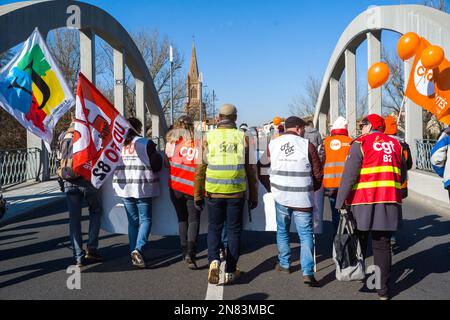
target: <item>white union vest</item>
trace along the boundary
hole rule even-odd
[[[269,142],[269,148],[271,164],[270,173],[271,191],[276,202],[286,207],[299,208],[308,208],[313,207],[313,183],[312,179],[311,166],[308,155],[308,140],[293,134],[285,134]]]
[[[124,198],[146,198],[159,196],[159,178],[157,174],[152,171],[150,161],[147,152],[148,139],[140,137],[135,137],[132,142],[127,146],[123,146],[122,151],[122,156],[119,164],[114,174],[113,181],[113,187],[118,196]]]

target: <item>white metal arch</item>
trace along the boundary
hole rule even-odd
[[[36,26],[44,36],[51,30],[65,27],[69,16],[66,9],[74,4],[80,8],[81,15],[80,38],[80,55],[82,72],[92,79],[95,74],[95,52],[94,37],[96,34],[114,48],[115,80],[123,80],[124,64],[126,64],[136,80],[136,113],[143,118],[146,107],[148,108],[152,117],[153,136],[158,136],[168,130],[161,104],[150,73],[142,56],[131,37],[118,21],[105,11],[93,5],[77,1],[62,0],[52,1],[45,0],[43,1],[29,1],[7,4],[0,7],[0,28],[1,32],[0,43],[0,52],[6,51],[27,39]],[[119,107],[123,107],[123,92],[121,96],[122,102],[118,101]],[[115,86],[124,86],[120,81],[116,81]]]
[[[320,129],[322,133],[326,133],[326,121],[329,113],[331,123],[338,117],[338,82],[345,68],[346,71],[346,102],[347,114],[352,113],[349,119],[349,132],[354,133],[356,126],[356,69],[355,60],[356,50],[364,40],[368,39],[368,66],[381,59],[381,30],[388,30],[402,34],[412,31],[427,39],[432,43],[442,46],[446,53],[450,53],[450,15],[432,8],[420,5],[397,5],[393,6],[370,7],[352,21],[342,34],[334,50],[324,75],[315,111],[314,122]],[[408,106],[406,110],[406,139],[410,144],[416,138],[421,138],[422,131],[418,137],[418,125],[422,125],[422,115],[419,107]],[[372,112],[381,112],[381,89],[370,90],[368,94],[369,106],[374,106]],[[405,69],[405,73],[410,71]]]

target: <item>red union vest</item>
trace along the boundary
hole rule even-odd
[[[360,143],[363,157],[359,180],[353,187],[353,190],[347,200],[347,204],[354,205],[385,203],[402,203],[401,178],[402,148],[400,144],[397,140],[379,132],[375,132],[370,134],[362,136],[355,140],[355,143]]]
[[[195,161],[198,156],[198,150],[195,145],[194,141],[185,141],[181,138],[176,144],[174,153],[172,157],[169,157],[170,168],[169,169],[169,187],[185,194],[193,196],[194,194]]]

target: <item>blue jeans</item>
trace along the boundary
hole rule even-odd
[[[235,272],[240,253],[240,238],[242,230],[242,223],[245,200],[244,198],[239,198],[217,199],[213,198],[211,199],[207,199],[208,219],[209,224],[208,229],[207,243],[208,247],[208,259],[209,263],[215,260],[220,260],[219,251],[222,239],[222,231],[226,221],[227,244],[226,267],[225,272],[230,273]]]
[[[152,198],[144,198],[140,199],[132,198],[121,198],[124,204],[128,219],[128,233],[130,249],[131,253],[132,251],[137,250],[142,253],[148,241],[151,229],[152,221]]]
[[[226,250],[228,243],[228,239],[226,227],[226,222],[225,220],[224,225],[222,230],[221,239],[221,249]]]
[[[331,211],[332,218],[332,222],[334,227],[334,235],[335,233],[336,235],[339,224],[340,218],[340,214],[338,210],[338,209],[335,208],[336,202],[336,196],[329,196],[329,200]]]
[[[98,241],[101,222],[102,209],[100,195],[99,191],[92,186],[84,187],[71,184],[67,184],[65,188],[66,197],[69,213],[70,240],[72,245],[74,257],[78,260],[82,259],[85,255],[83,248],[81,224],[82,212],[82,206],[83,198],[86,199],[89,210],[89,237],[87,247],[91,249],[98,249]]]
[[[285,268],[289,268],[291,263],[291,252],[289,234],[292,215],[293,215],[295,223],[300,240],[301,245],[300,252],[301,265],[304,277],[305,276],[314,274],[313,241],[313,217],[312,213],[308,213],[296,211],[276,203],[277,236],[277,244],[279,253],[278,258],[281,267]]]

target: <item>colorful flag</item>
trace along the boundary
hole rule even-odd
[[[450,62],[446,58],[439,67],[433,70],[428,69],[424,67],[421,61],[422,52],[431,44],[425,39],[421,37],[421,42],[412,67],[405,95],[415,103],[434,114],[438,120],[447,124],[450,125]]]
[[[129,128],[129,124],[125,119],[114,107],[96,88],[84,75],[79,73],[76,102],[76,117],[74,129],[73,158],[73,168],[75,172],[86,180],[91,182],[94,187],[100,188],[103,183],[109,175],[113,173],[119,161],[123,144]]]
[[[75,100],[69,88],[37,28],[26,41],[23,48],[0,72],[0,106],[17,120],[28,130],[43,140],[48,149],[53,137],[53,130],[58,121],[74,104]]]

